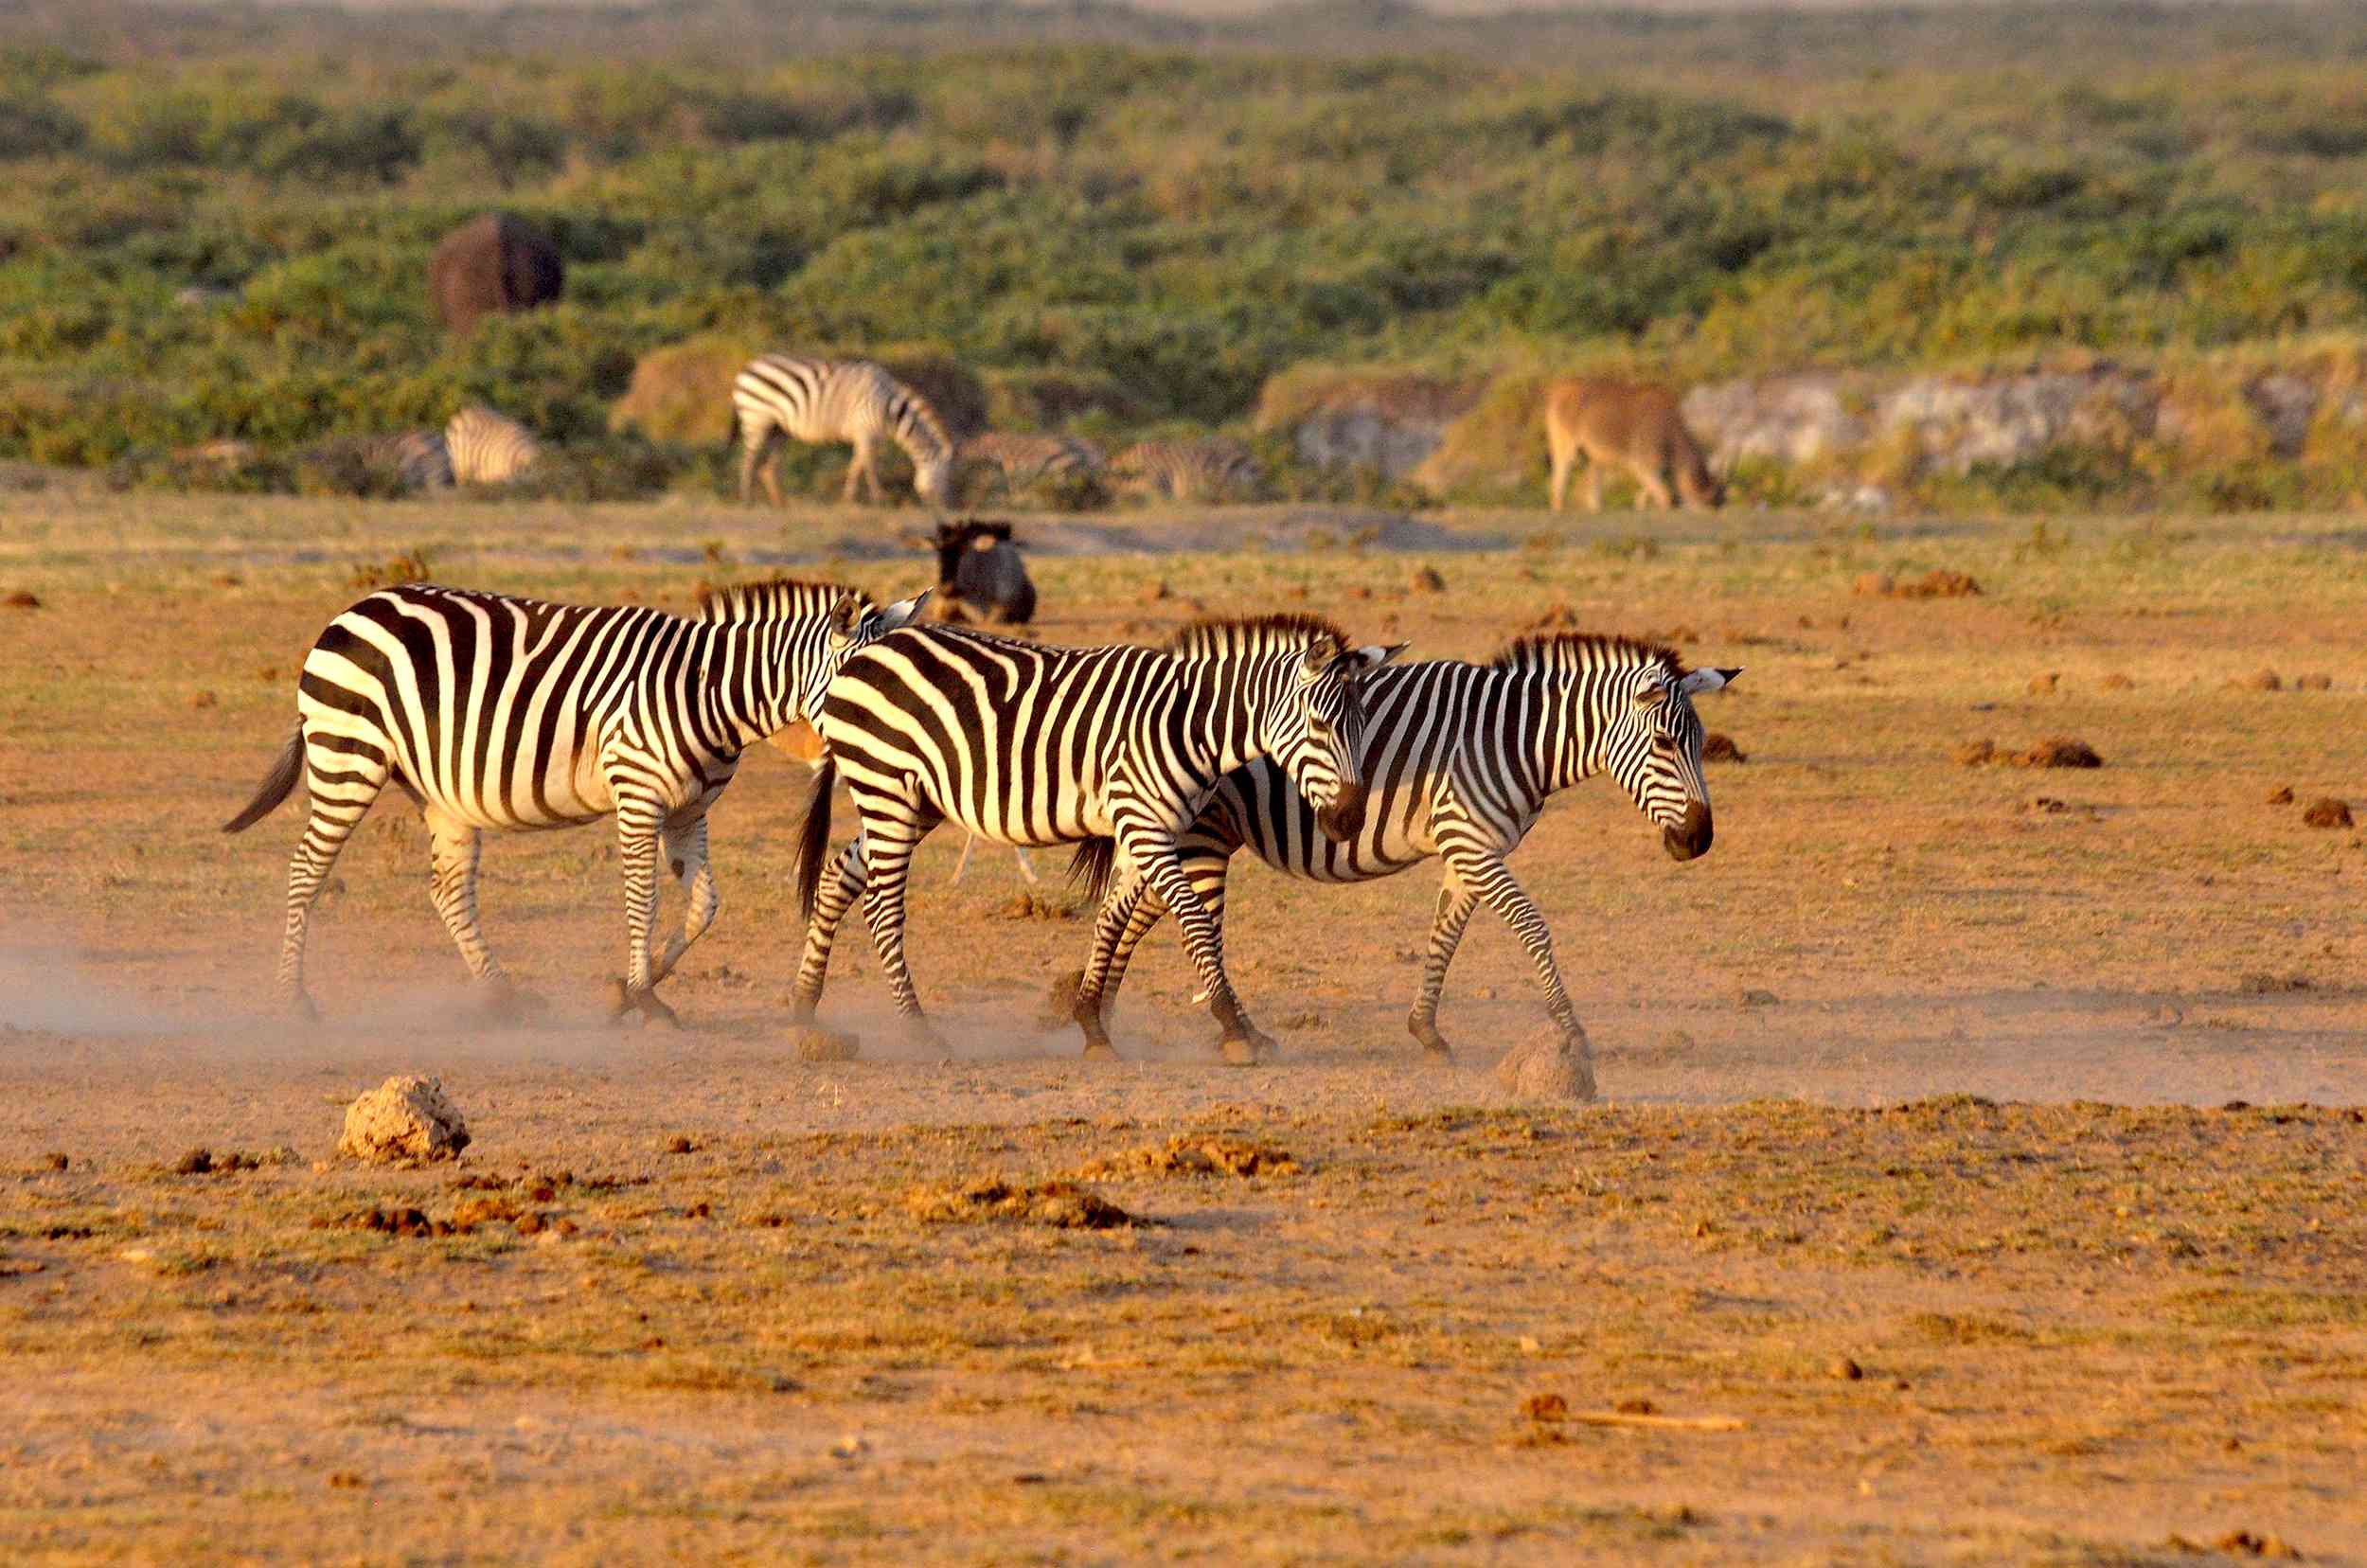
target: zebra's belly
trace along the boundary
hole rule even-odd
[[[529,763],[513,759],[507,766],[493,766],[469,753],[455,757],[422,756],[417,739],[382,710],[359,713],[299,695],[298,707],[309,737],[357,740],[386,753],[391,770],[431,808],[454,820],[484,830],[509,831],[557,829],[596,821],[614,811],[614,803],[597,761],[588,754],[556,753]]]

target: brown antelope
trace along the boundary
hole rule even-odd
[[[1663,386],[1606,380],[1570,379],[1555,383],[1546,390],[1544,419],[1551,461],[1551,505],[1556,511],[1563,508],[1574,463],[1582,460],[1587,464],[1587,506],[1591,511],[1602,510],[1601,489],[1607,466],[1626,467],[1639,484],[1639,505],[1674,509],[1678,494],[1691,507],[1717,508],[1724,502],[1724,485],[1709,472],[1700,447],[1682,419],[1677,398]]]

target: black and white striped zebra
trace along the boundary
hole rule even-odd
[[[706,852],[706,811],[733,776],[744,748],[813,712],[833,670],[853,649],[915,618],[919,597],[877,610],[860,593],[835,584],[779,580],[721,590],[693,620],[648,608],[570,606],[415,582],[367,595],[331,621],[305,658],[298,685],[298,720],[255,799],[224,827],[233,834],[254,825],[304,782],[311,816],[291,861],[278,986],[290,1003],[311,1015],[302,970],[309,908],[345,843],[390,780],[421,806],[430,831],[433,900],[472,975],[505,998],[510,990],[479,929],[475,887],[482,832],[554,829],[616,816],[630,950],[616,1007],[671,1020],[652,991],[712,922],[720,903]],[[684,928],[653,964],[650,947],[660,853],[689,897]]]
[[[1432,1057],[1450,1059],[1434,1021],[1446,974],[1471,913],[1483,902],[1504,919],[1534,961],[1549,1009],[1593,1089],[1587,1041],[1558,973],[1547,925],[1505,864],[1554,793],[1601,771],[1615,776],[1679,862],[1708,852],[1714,833],[1710,800],[1701,771],[1702,727],[1692,699],[1725,686],[1740,669],[1684,670],[1672,650],[1618,638],[1558,633],[1517,639],[1487,665],[1429,660],[1375,672],[1361,687],[1368,719],[1362,766],[1372,806],[1361,835],[1340,844],[1317,832],[1313,811],[1267,762],[1254,762],[1228,775],[1179,846],[1180,864],[1201,907],[1221,927],[1228,859],[1243,846],[1288,875],[1343,883],[1389,877],[1434,855],[1446,863],[1423,976],[1408,1027]],[[1163,914],[1160,896],[1135,883],[1115,889],[1116,920],[1102,921],[1076,1006],[1107,1014],[1133,950]],[[1108,846],[1085,846],[1077,860],[1097,895],[1112,876]]]
[[[753,359],[736,378],[733,392],[735,428],[742,448],[739,483],[739,500],[746,502],[760,461],[780,437],[816,444],[846,442],[854,448],[842,499],[855,503],[860,482],[876,504],[881,494],[874,469],[881,442],[890,439],[902,448],[915,466],[914,489],[922,501],[940,508],[951,508],[955,447],[938,416],[923,397],[874,363],[861,360],[833,361],[772,353]],[[773,505],[782,505],[775,455],[762,467],[763,483]]]
[[[504,484],[527,472],[541,456],[541,445],[525,426],[487,407],[476,404],[457,412],[447,424],[443,440],[454,482],[465,485]]]
[[[1100,451],[1083,438],[1061,436],[983,431],[961,441],[956,461],[964,467],[989,467],[999,473],[1006,491],[1017,491],[1048,479],[1075,481],[1091,477],[1105,466]]]
[[[417,430],[373,438],[365,450],[371,460],[383,462],[395,470],[406,490],[449,489],[456,482],[446,438],[432,430]]]
[[[1141,441],[1122,451],[1109,462],[1108,472],[1113,478],[1175,501],[1216,500],[1255,492],[1260,475],[1249,451],[1223,437],[1186,441]]]
[[[946,819],[989,842],[1032,846],[1109,838],[1118,860],[1158,888],[1180,920],[1232,1060],[1254,1059],[1256,1039],[1224,972],[1219,935],[1183,876],[1174,848],[1222,775],[1255,757],[1269,757],[1315,807],[1322,831],[1348,838],[1363,825],[1361,678],[1399,649],[1351,647],[1337,628],[1309,616],[1195,622],[1161,647],[1052,648],[943,627],[907,628],[856,651],[830,684],[818,726],[829,753],[806,828],[798,881],[810,920],[792,1007],[810,1019],[820,1000],[838,920],[858,895],[900,1012],[918,1032],[927,1030],[904,956],[904,908],[910,859],[923,836]],[[859,839],[826,869],[831,769],[844,773],[862,822]],[[1087,1025],[1089,1056],[1113,1056],[1096,1015]]]

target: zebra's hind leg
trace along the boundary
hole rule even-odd
[[[1214,914],[1184,869],[1172,841],[1162,843],[1145,833],[1126,847],[1146,879],[1176,918],[1203,986],[1202,995],[1223,1032],[1219,1046],[1227,1062],[1247,1065],[1277,1050],[1276,1042],[1255,1027],[1230,984],[1223,966],[1221,935],[1221,882],[1217,889]]]
[[[1130,877],[1124,885],[1112,888],[1105,897],[1096,917],[1094,936],[1086,967],[1080,971],[1071,1007],[1072,1017],[1085,1034],[1084,1060],[1118,1060],[1108,1034],[1106,1001],[1118,948],[1128,942],[1147,904],[1151,909],[1147,921],[1155,921],[1161,910],[1148,896],[1148,886],[1141,879]]]
[[[423,813],[430,835],[431,897],[470,973],[483,989],[491,1008],[499,1014],[539,1007],[540,1000],[516,989],[489,951],[479,922],[477,883],[482,840],[480,830],[430,806]]]
[[[679,1019],[672,1009],[654,996],[650,939],[656,908],[655,872],[664,813],[654,803],[619,793],[616,815],[619,854],[624,875],[629,948],[626,977],[615,983],[611,1018],[621,1019],[631,1013],[679,1027]],[[622,780],[612,780],[614,792]]]
[[[1477,903],[1477,897],[1450,871],[1439,892],[1419,992],[1408,1021],[1409,1031],[1421,1043],[1427,1056],[1443,1062],[1452,1060],[1450,1046],[1435,1027],[1436,1014],[1448,971]]]
[[[858,793],[857,804],[862,815],[863,857],[868,879],[864,891],[865,913],[877,953],[909,1033],[921,1045],[950,1054],[928,1023],[920,1006],[905,954],[906,902],[912,857],[918,844],[941,818],[932,810],[902,801],[867,800]]]
[[[276,988],[286,1004],[307,1020],[318,1019],[317,1010],[305,989],[303,975],[310,910],[345,844],[382,792],[390,775],[385,754],[360,741],[339,741],[334,749],[307,738],[307,773],[311,812],[289,865],[283,946],[276,975]]]
[[[662,846],[668,867],[685,890],[687,901],[682,932],[669,940],[666,953],[655,962],[650,983],[652,988],[669,976],[688,949],[707,932],[720,910],[721,900],[708,853],[706,817],[703,811],[692,822],[669,824],[662,831]]]
[[[805,944],[791,1000],[792,1021],[800,1025],[812,1022],[823,991],[837,930],[848,907],[866,890],[867,871],[860,843],[849,846],[825,868],[817,887],[814,909],[808,924]]]

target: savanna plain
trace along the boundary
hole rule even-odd
[[[931,577],[879,513],[124,495],[63,484],[12,497],[0,584],[39,603],[0,610],[0,1553],[11,1560],[1529,1560],[2178,1562],[2223,1553],[2358,1561],[2367,1533],[2367,1003],[2358,833],[2303,820],[2360,779],[2362,533],[2355,516],[1859,522],[1745,510],[1664,520],[1278,506],[1044,519],[1033,559],[1050,640],[1152,637],[1192,614],[1312,609],[1430,656],[1479,656],[1529,625],[1647,633],[1745,676],[1702,707],[1748,759],[1711,764],[1717,847],[1681,866],[1607,779],[1557,801],[1513,864],[1547,916],[1597,1057],[1599,1104],[1514,1103],[1489,1069],[1543,1022],[1525,957],[1499,924],[1474,922],[1441,1016],[1456,1062],[1428,1065],[1405,1032],[1435,876],[1332,890],[1237,866],[1228,951],[1245,1000],[1284,1051],[1258,1067],[1223,1066],[1170,933],[1146,947],[1102,1065],[1039,1012],[1089,934],[1056,875],[1029,889],[1006,851],[933,839],[917,870],[913,957],[952,1060],[900,1052],[861,936],[844,943],[824,1018],[865,1042],[855,1061],[798,1060],[784,1006],[800,929],[786,873],[810,775],[769,751],[753,758],[715,813],[723,918],[667,989],[685,1029],[616,1029],[602,1013],[622,935],[613,840],[598,829],[489,844],[484,894],[495,950],[548,1005],[524,1023],[480,1016],[425,895],[423,832],[390,796],[347,850],[314,933],[315,1026],[281,1016],[269,995],[293,809],[239,839],[219,834],[284,735],[302,650],[362,580],[414,571],[511,592],[688,607],[696,585],[788,569],[904,593]],[[475,1135],[458,1164],[390,1172],[331,1158],[344,1101],[396,1071],[439,1075]],[[2012,754],[2056,736],[2092,747],[2098,769],[1960,763],[1971,740]],[[1860,590],[1965,573],[1979,594],[1917,599]],[[415,1208],[436,1235],[366,1228]]]

